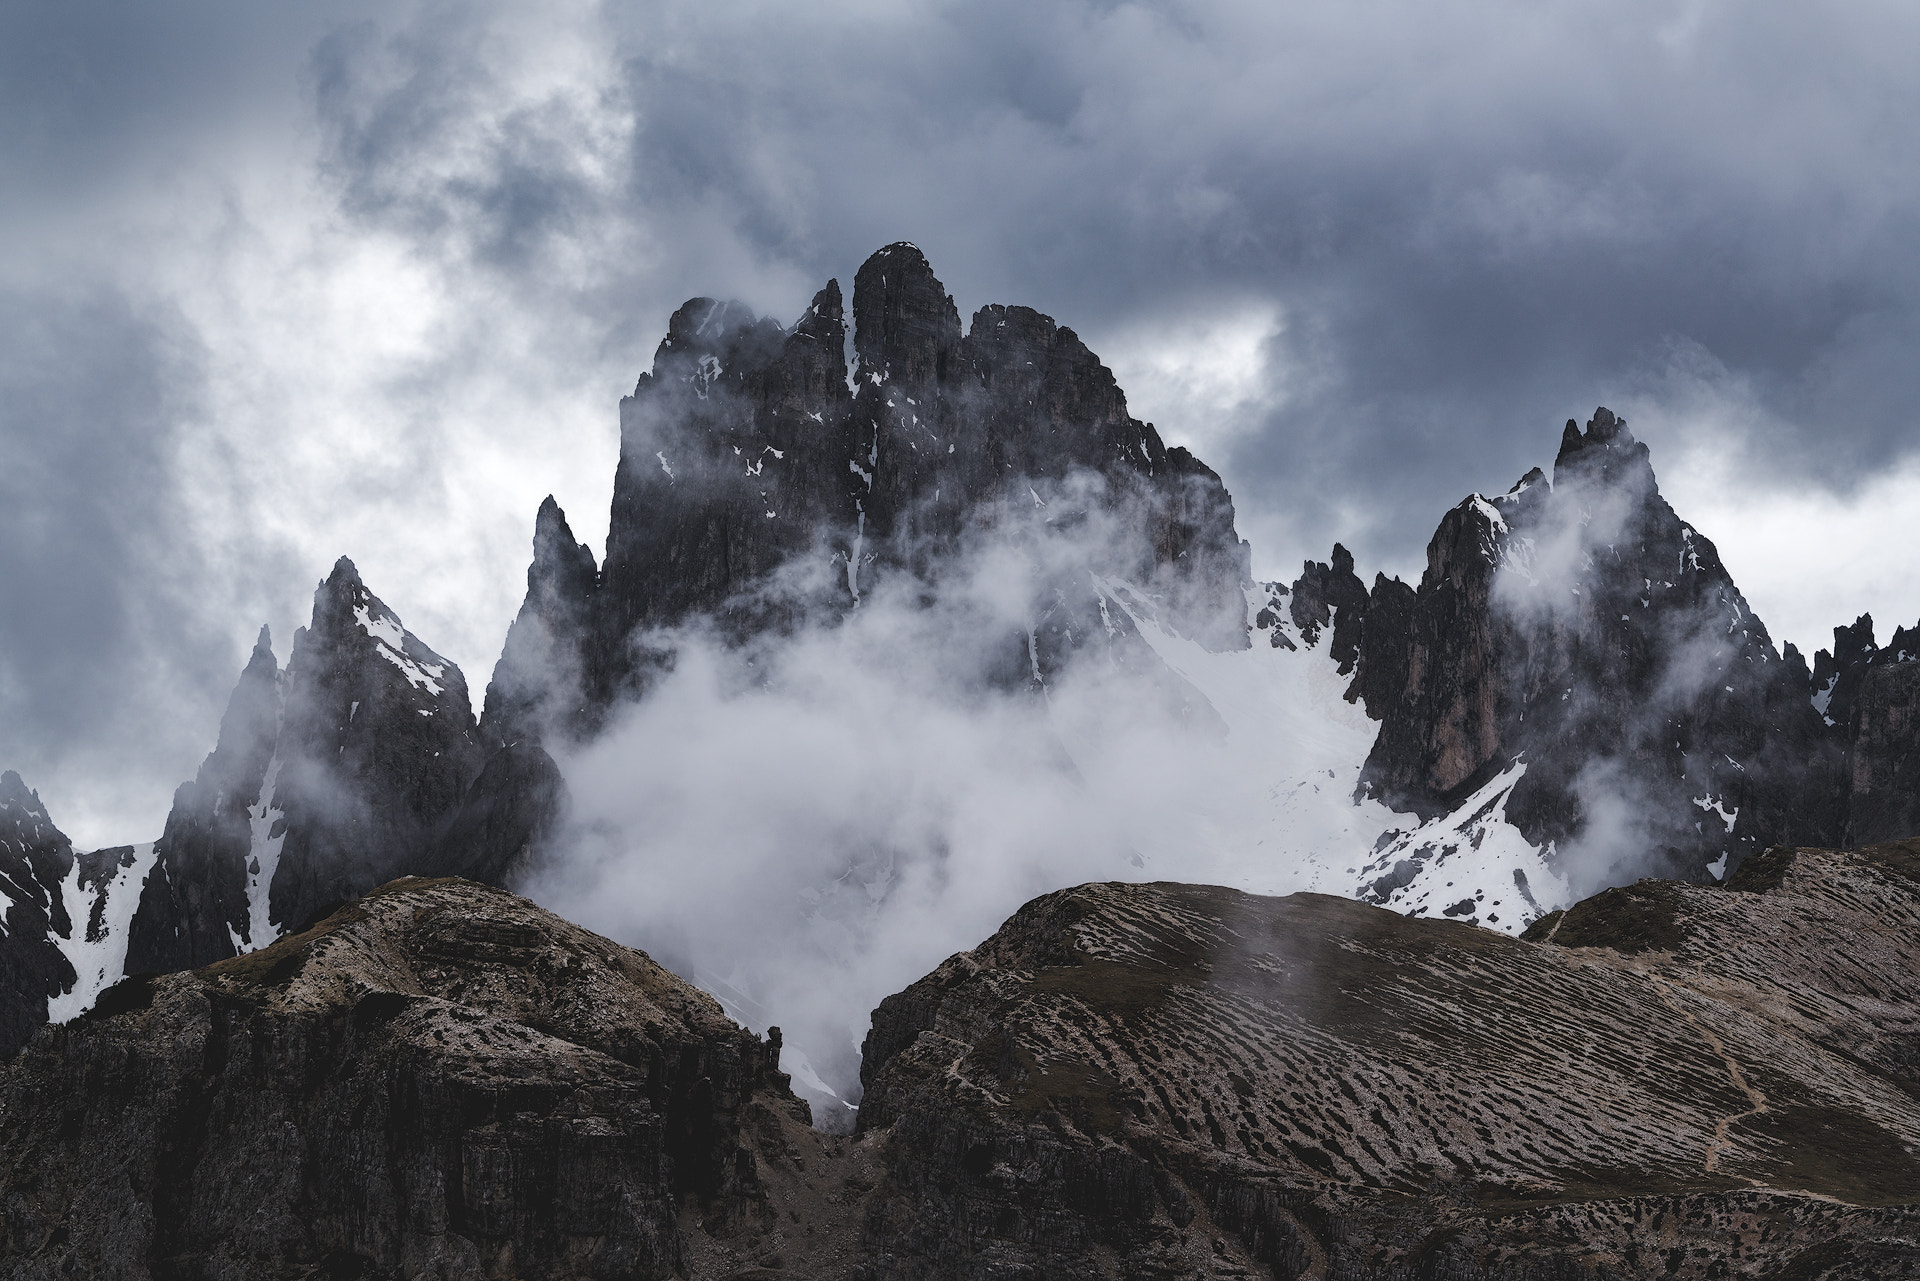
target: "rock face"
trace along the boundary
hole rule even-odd
[[[56,828],[36,793],[28,789],[18,774],[10,770],[0,774],[0,891],[7,897],[4,937],[0,937],[0,1057],[11,1056],[47,1018],[48,1002],[74,987],[76,972],[58,942],[74,933],[61,888],[76,866],[70,840]]]
[[[1034,900],[981,947],[953,959],[876,1010],[866,1049],[860,1128],[882,1147],[887,1177],[873,1193],[865,1237],[870,1277],[1533,1277],[1920,1276],[1920,1021],[1905,980],[1920,967],[1920,845],[1851,853],[1787,849],[1750,861],[1730,890],[1653,882],[1608,892],[1540,923],[1527,941],[1317,895],[1264,900],[1222,889],[1164,884],[1083,886]]]
[[[1850,852],[1780,848],[1748,861],[1725,889],[1644,880],[1540,921],[1524,940],[1309,893],[1276,900],[1201,886],[1093,884],[1035,899],[983,944],[881,1004],[866,1043],[858,1137],[820,1135],[777,1067],[781,1038],[745,1033],[710,999],[649,961],[501,891],[456,879],[399,880],[266,948],[188,973],[127,979],[72,1024],[44,1028],[0,1074],[0,1114],[11,1156],[0,1172],[0,1270],[10,1277],[850,1278],[1404,1278],[1890,1278],[1920,1275],[1920,1018],[1907,978],[1920,967],[1920,841]]]
[[[1835,627],[1833,649],[1818,651],[1811,676],[1812,701],[1834,741],[1845,745],[1842,793],[1844,839],[1850,844],[1873,844],[1920,833],[1920,727],[1911,710],[1920,686],[1920,627],[1896,628],[1886,648],[1877,645],[1872,617],[1863,613],[1851,626]]]
[[[191,973],[126,980],[71,1026],[44,1029],[29,1050],[0,1073],[0,1115],[12,1157],[0,1180],[8,1277],[497,1277],[665,1278],[732,1252],[772,1225],[753,1144],[764,1144],[785,1164],[786,1132],[805,1133],[803,1110],[774,1066],[778,1049],[732,1025],[716,1003],[649,961],[506,894],[464,881],[401,881],[268,948]]]
[[[1841,752],[1814,709],[1805,663],[1776,652],[1705,537],[1677,517],[1658,492],[1646,448],[1604,407],[1583,429],[1568,422],[1551,482],[1536,470],[1499,498],[1471,497],[1446,515],[1428,548],[1428,566],[1410,605],[1401,591],[1375,588],[1373,613],[1350,646],[1357,654],[1356,691],[1383,723],[1363,777],[1366,792],[1428,817],[1451,810],[1518,762],[1526,766],[1506,802],[1506,815],[1534,845],[1603,855],[1590,884],[1606,880],[1605,858],[1621,849],[1666,874],[1701,880],[1773,842],[1842,840]]]
[[[158,849],[156,867],[142,891],[142,903],[131,922],[126,954],[135,972],[189,968],[234,953],[237,941],[268,941],[268,921],[253,921],[249,881],[271,882],[275,856],[285,836],[284,813],[274,803],[275,786],[267,783],[269,769],[275,766],[282,711],[282,675],[272,651],[269,631],[263,627],[251,656],[229,700],[216,746],[193,780],[178,787]]]
[[[840,287],[830,281],[791,330],[733,303],[694,298],[674,314],[651,369],[621,405],[622,442],[605,562],[597,572],[550,501],[539,514],[528,597],[490,689],[482,737],[500,743],[556,731],[581,736],[613,702],[641,691],[663,657],[648,648],[647,633],[703,614],[732,642],[780,630],[801,614],[846,612],[889,574],[935,584],[976,532],[1028,531],[1071,568],[1044,584],[1023,634],[1005,638],[1007,680],[1044,679],[1067,648],[1103,634],[1091,572],[1125,579],[1151,592],[1170,619],[1215,649],[1244,648],[1247,551],[1234,532],[1232,504],[1217,476],[1182,448],[1168,449],[1151,426],[1131,417],[1112,375],[1070,330],[1025,307],[983,307],[964,335],[955,307],[919,250],[903,242],[876,252],[855,276],[852,371]]]
[[[486,820],[501,792],[552,805],[555,785],[548,762],[504,762],[489,773],[460,669],[422,644],[362,582],[352,562],[343,558],[316,592],[312,624],[297,633],[286,671],[278,669],[265,628],[230,700],[217,745],[194,781],[179,788],[127,936],[126,973],[169,972],[197,967],[267,942],[326,905],[356,896],[402,873],[469,870],[445,865],[472,856],[480,874],[496,876],[519,850],[496,848],[536,829],[547,814],[537,806],[508,823]],[[442,842],[457,821],[463,837],[457,847]],[[472,840],[484,828],[494,845],[484,848]]]
[[[481,719],[481,736],[489,749],[539,737],[542,726],[555,725],[574,735],[586,731],[591,719],[582,699],[588,656],[583,648],[592,631],[592,613],[599,572],[590,548],[577,542],[559,505],[549,496],[538,510],[525,602],[510,628],[488,689]]]
[[[1850,843],[1869,844],[1920,833],[1920,707],[1920,646],[1890,645],[1865,672],[1848,711],[1847,836]]]

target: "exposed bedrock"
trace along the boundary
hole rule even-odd
[[[880,1005],[868,1036],[858,1136],[820,1135],[777,1068],[779,1040],[740,1030],[712,1000],[649,961],[506,893],[461,880],[397,881],[273,946],[188,973],[126,980],[71,1025],[45,1028],[0,1075],[9,1160],[0,1171],[0,1271],[9,1276],[848,1278],[1479,1278],[1894,1278],[1920,1273],[1920,1023],[1907,979],[1920,967],[1920,843],[1845,852],[1781,848],[1749,861],[1725,889],[1643,880],[1542,920],[1524,940],[1309,893],[1276,900],[1201,886],[1092,884],[1034,899],[986,941]]]
[[[1505,811],[1529,841],[1583,860],[1584,885],[1603,884],[1636,868],[1702,881],[1771,843],[1843,841],[1842,748],[1814,708],[1808,670],[1796,652],[1780,653],[1727,574],[1711,541],[1678,517],[1659,494],[1646,447],[1604,407],[1584,427],[1568,422],[1551,479],[1532,471],[1506,495],[1470,498],[1445,515],[1429,546],[1426,569],[1410,603],[1398,585],[1377,584],[1357,641],[1356,695],[1382,723],[1363,775],[1363,791],[1425,816],[1445,812],[1518,759],[1527,763]]]
[[[497,884],[556,820],[565,796],[557,771],[537,743],[487,749],[478,734],[463,674],[404,627],[397,615],[366,587],[352,562],[343,557],[316,590],[311,625],[296,632],[287,667],[279,669],[264,627],[222,719],[218,743],[194,779],[179,788],[127,934],[125,973],[191,969],[263,944],[323,909],[406,873],[461,874]]]
[[[0,1117],[10,1154],[0,1182],[5,1231],[0,1271],[10,1277],[495,1277],[666,1278],[752,1264],[740,1256],[773,1225],[758,1149],[791,1169],[786,1136],[812,1133],[776,1065],[778,1049],[730,1023],[715,1002],[638,954],[574,927],[520,899],[467,881],[398,881],[270,947],[190,973],[126,980],[73,1025],[46,1029],[0,1076]]]
[[[1187,885],[1089,885],[1034,900],[977,950],[957,956],[879,1008],[866,1046],[861,1130],[885,1138],[886,1175],[867,1216],[868,1277],[1646,1277],[1920,1276],[1920,1030],[1906,980],[1920,965],[1920,854],[1906,844],[1850,854],[1791,849],[1751,861],[1732,891],[1656,881],[1606,893],[1546,922],[1526,941],[1311,894],[1276,900]]]
[[[1232,502],[1214,471],[1131,415],[1111,373],[1071,330],[1026,307],[982,307],[964,333],[954,304],[918,249],[902,242],[877,251],[855,275],[852,368],[846,360],[847,324],[839,283],[830,281],[791,329],[731,302],[694,298],[677,311],[649,369],[621,405],[621,445],[605,560],[597,574],[551,502],[542,506],[528,596],[491,687],[481,737],[493,743],[557,732],[569,738],[589,735],[612,705],[644,690],[669,657],[654,635],[699,618],[733,644],[780,632],[805,618],[837,618],[889,576],[906,575],[933,591],[985,531],[1026,539],[1060,573],[1043,573],[1021,634],[990,638],[1009,658],[988,668],[1015,682],[1044,679],[1076,646],[1104,635],[1090,572],[1125,579],[1146,590],[1169,620],[1216,649],[1244,648],[1248,553],[1235,532]]]
[[[75,854],[67,837],[56,827],[39,797],[14,771],[0,772],[0,878],[4,878],[8,903],[0,938],[0,1059],[13,1054],[47,1018],[49,1000],[72,988],[76,979],[72,965],[55,940],[72,936],[75,925],[68,915],[61,887],[75,867]]]

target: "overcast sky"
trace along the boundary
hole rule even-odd
[[[732,296],[790,322],[820,284],[896,238],[920,243],[966,315],[987,302],[1027,303],[1076,328],[1119,374],[1135,409],[1224,473],[1261,573],[1278,577],[1342,539],[1371,570],[1416,574],[1441,511],[1551,460],[1563,420],[1610,405],[1650,444],[1665,493],[1713,540],[1773,634],[1810,650],[1863,609],[1890,625],[1920,617],[1920,358],[1920,9],[1905,3],[1762,5],[1705,2],[1128,4],[1041,0],[898,4],[110,3],[19,0],[0,8],[0,766],[19,769],[82,846],[155,837],[174,786],[194,773],[259,624],[271,623],[281,658],[333,558],[351,554],[371,587],[482,690],[521,591],[535,506],[552,491],[596,551],[604,537],[617,443],[617,405],[686,296]]]

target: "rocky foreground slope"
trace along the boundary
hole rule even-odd
[[[750,1233],[772,1220],[750,1142],[810,1130],[776,1067],[778,1049],[731,1023],[715,1002],[648,960],[505,893],[463,881],[409,879],[393,883],[270,947],[187,973],[126,979],[72,1024],[46,1028],[0,1078],[0,1132],[7,1136],[0,1200],[5,1219],[0,1275],[16,1277],[664,1277],[680,1275],[703,1257],[689,1235]]]
[[[868,1039],[859,1136],[843,1140],[811,1131],[765,1043],[656,965],[507,894],[462,881],[402,880],[267,949],[185,974],[127,981],[74,1024],[46,1029],[0,1074],[2,1276],[1094,1278],[1894,1278],[1920,1275],[1920,1017],[1910,980],[1920,969],[1920,842],[1849,852],[1780,849],[1750,861],[1727,890],[1650,881],[1593,897],[1519,939],[1315,894],[1273,900],[1199,886],[1092,884],[1035,899],[986,942],[881,1004]]]

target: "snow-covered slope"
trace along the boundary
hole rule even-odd
[[[1504,802],[1526,767],[1518,762],[1445,815],[1424,821],[1355,794],[1379,725],[1346,696],[1353,685],[1331,654],[1333,629],[1299,629],[1280,605],[1287,589],[1270,583],[1248,591],[1249,621],[1256,642],[1246,651],[1213,652],[1161,625],[1144,595],[1124,584],[1106,581],[1101,584],[1112,607],[1124,610],[1159,659],[1203,696],[1226,728],[1220,751],[1210,762],[1205,796],[1187,815],[1138,815],[1144,839],[1142,879],[1204,879],[1262,895],[1312,891],[1362,899],[1413,915],[1442,915],[1516,934],[1538,916],[1568,904],[1568,881],[1550,865],[1550,851],[1534,847],[1505,819]],[[1091,781],[1118,782],[1096,738],[1076,735],[1070,714],[1055,717],[1075,762]]]
[[[61,1024],[88,1010],[102,991],[124,977],[129,925],[148,875],[154,870],[155,841],[135,845],[109,848],[78,856],[68,877],[59,886],[73,928],[70,937],[56,937],[56,944],[72,966],[76,977],[73,987],[48,1003],[48,1021]]]

